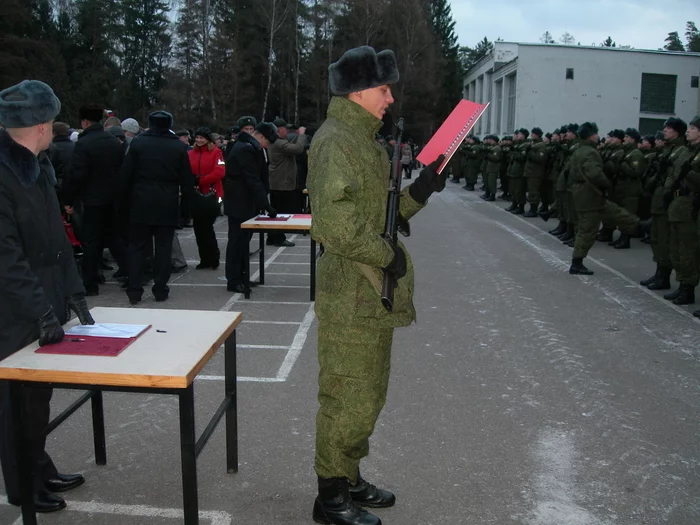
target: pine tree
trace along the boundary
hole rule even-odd
[[[686,49],[689,52],[700,52],[700,33],[695,23],[696,22],[688,21],[686,25],[686,31],[685,35],[687,40],[687,44]]]
[[[673,31],[675,32],[670,32],[665,40],[666,44],[664,45],[664,49],[668,51],[686,51],[680,39],[678,31]]]
[[[610,36],[608,36],[606,40],[601,43],[601,47],[616,47],[616,43],[614,42]]]

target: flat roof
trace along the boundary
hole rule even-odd
[[[514,44],[519,46],[538,47],[558,47],[565,48],[586,49],[608,51],[633,52],[681,56],[700,57],[700,53],[694,52],[658,50],[651,50],[631,48],[619,47],[595,46],[589,46],[576,44],[546,43],[507,42],[503,41],[498,41],[493,44]]]

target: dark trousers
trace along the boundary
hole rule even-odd
[[[128,280],[127,295],[131,298],[140,299],[143,293],[143,283],[144,269],[146,256],[150,250],[150,246],[155,242],[155,248],[153,260],[153,272],[154,284],[151,290],[156,298],[168,296],[169,290],[167,283],[171,274],[171,255],[174,230],[174,226],[155,226],[131,223],[129,233],[128,268]]]
[[[412,174],[412,165],[410,164],[402,164],[402,168],[404,175],[407,179],[410,179]],[[457,180],[459,180],[461,173],[460,175],[459,171],[455,171],[454,173],[453,171],[453,177]]]
[[[228,285],[234,286],[240,284],[244,284],[244,270],[245,258],[249,257],[249,249],[252,232],[249,230],[241,230],[241,224],[246,220],[228,216],[228,240],[226,252],[226,259],[225,272]]]
[[[94,290],[98,288],[98,273],[102,257],[102,251],[105,246],[109,249],[119,266],[124,265],[125,257],[123,243],[118,242],[116,231],[116,215],[112,205],[98,206],[89,206],[85,205],[83,210],[82,227],[83,264],[82,273],[85,288]]]
[[[297,196],[295,191],[282,191],[272,190],[270,193],[270,198],[271,206],[279,213],[287,214],[297,212],[298,204]],[[286,239],[284,232],[270,232],[267,236],[267,244],[272,245],[277,245],[282,244]]]
[[[39,492],[43,487],[46,480],[56,477],[57,473],[55,465],[45,450],[46,438],[44,432],[50,420],[50,402],[52,395],[52,389],[24,388],[24,415],[28,437],[28,444],[33,465],[34,492]],[[7,496],[13,499],[19,498],[19,482],[15,434],[16,430],[12,416],[9,395],[9,381],[0,381],[0,461],[2,468]]]
[[[215,263],[218,265],[220,253],[214,229],[215,217],[210,218],[198,216],[193,218],[193,229],[195,234],[199,255],[200,261],[205,264],[213,265]]]

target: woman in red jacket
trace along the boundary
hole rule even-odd
[[[212,135],[209,128],[203,127],[195,131],[194,148],[188,152],[192,171],[197,181],[200,193],[205,196],[213,190],[219,198],[223,198],[223,191],[222,180],[225,174],[225,166],[221,149],[217,147],[212,140]],[[200,262],[195,269],[203,269],[207,268],[216,269],[219,265],[220,253],[214,229],[214,223],[217,217],[207,216],[193,216],[193,227],[199,252]]]

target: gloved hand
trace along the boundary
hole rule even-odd
[[[409,188],[409,193],[412,198],[421,204],[425,204],[432,193],[437,192],[441,192],[445,187],[446,175],[443,170],[443,174],[438,174],[437,170],[445,159],[445,155],[440,155],[437,159],[425,167],[420,173],[417,179]]]
[[[39,329],[39,345],[42,346],[49,344],[53,344],[60,343],[64,337],[64,331],[59,321],[55,315],[52,306],[37,322]]]
[[[268,215],[270,218],[274,218],[277,216],[277,212],[272,206],[268,206],[266,209],[266,211]]]
[[[384,268],[393,275],[396,280],[398,280],[406,275],[407,271],[407,263],[406,256],[403,250],[398,245],[390,244],[394,252],[394,257],[390,263]]]
[[[81,293],[77,293],[68,297],[67,301],[68,307],[78,316],[81,325],[93,325],[95,322],[90,313],[86,302],[85,295]]]

